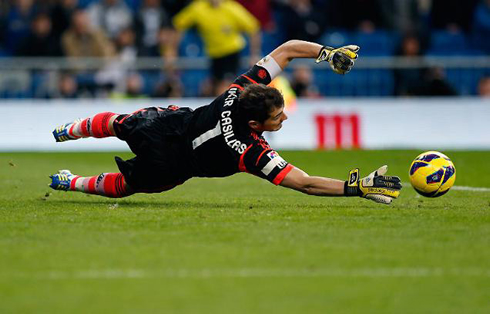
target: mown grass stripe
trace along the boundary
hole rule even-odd
[[[27,278],[45,280],[86,279],[110,279],[181,278],[192,278],[196,279],[215,278],[265,278],[276,277],[281,278],[296,277],[300,278],[319,277],[370,277],[374,278],[391,277],[403,277],[407,278],[416,277],[439,277],[448,276],[471,277],[490,277],[490,269],[474,268],[449,268],[411,267],[400,267],[398,268],[362,268],[346,269],[338,268],[316,269],[296,269],[292,268],[284,269],[252,268],[222,269],[179,269],[157,270],[133,269],[100,269],[73,271],[75,272],[65,271],[27,272],[14,272],[1,274],[0,278]]]

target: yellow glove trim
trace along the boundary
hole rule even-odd
[[[370,194],[379,194],[387,196],[394,198],[398,198],[398,197],[400,193],[399,191],[391,190],[387,188],[371,187],[363,187],[361,183],[359,187],[360,189],[363,197]]]

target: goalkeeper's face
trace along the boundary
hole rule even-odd
[[[282,107],[274,108],[269,114],[269,118],[264,121],[261,125],[262,132],[263,131],[267,131],[271,132],[281,130],[283,121],[287,120],[288,118],[285,112],[284,111],[284,106],[280,106]]]

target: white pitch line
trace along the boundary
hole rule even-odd
[[[450,189],[464,191],[481,192],[490,192],[490,188],[482,187],[477,187],[459,186],[454,186]]]
[[[453,190],[465,191],[476,192],[490,192],[490,188],[484,187],[478,187],[460,186],[454,186],[450,189]],[[411,187],[411,184],[406,182],[402,182],[402,186],[407,187]]]
[[[366,278],[435,277],[452,276],[475,277],[490,277],[490,269],[472,268],[430,268],[421,267],[417,268],[369,268],[347,269],[331,268],[333,269],[277,269],[255,268],[221,269],[179,269],[157,270],[131,269],[116,269],[94,270],[75,271],[71,272],[65,271],[61,271],[8,273],[0,274],[0,279],[5,278],[15,279],[16,278],[42,280],[92,279],[141,279],[164,278],[193,279],[234,278],[304,278],[327,277],[359,277]]]

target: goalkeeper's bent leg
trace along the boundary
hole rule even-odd
[[[69,140],[75,140],[81,138],[91,137],[100,138],[115,136],[114,126],[114,122],[119,115],[111,112],[102,112],[104,113],[99,113],[89,118],[77,120],[58,127],[52,132],[57,142],[61,142]]]
[[[74,175],[68,170],[61,170],[56,174],[50,176],[52,181],[50,187],[56,190],[73,191],[79,191],[84,193],[93,194],[114,198],[120,198],[134,194],[133,190],[126,182],[123,175],[120,173],[103,173],[97,176],[85,177]]]
[[[102,138],[111,136],[115,136],[113,124],[118,115],[114,113],[110,112],[105,112],[103,113],[99,113],[89,118],[84,119],[80,122],[73,124],[69,132],[75,136],[82,137],[89,137]]]
[[[103,173],[97,176],[87,177],[74,176],[70,183],[70,191],[80,191],[84,193],[93,194],[104,196],[112,198],[120,198],[128,196],[134,194],[133,190],[129,187],[125,181],[124,176],[120,173]]]

